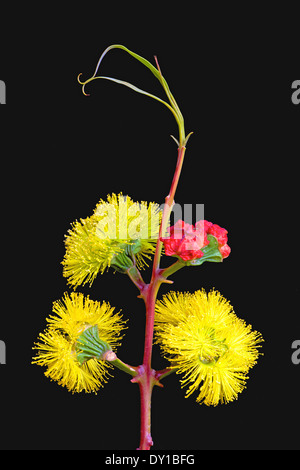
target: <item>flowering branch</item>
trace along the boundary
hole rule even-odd
[[[53,303],[53,314],[47,318],[47,328],[33,348],[38,351],[32,362],[48,368],[44,374],[73,392],[97,392],[106,380],[107,370],[113,366],[131,376],[131,382],[139,384],[141,417],[139,450],[149,450],[153,444],[151,433],[151,399],[154,386],[162,387],[161,380],[174,372],[184,375],[181,381],[183,386],[189,385],[186,396],[198,390],[197,402],[215,406],[220,403],[227,403],[237,398],[238,394],[244,389],[249,370],[256,362],[259,355],[258,348],[263,340],[260,334],[236,316],[229,302],[214,290],[207,294],[203,289],[192,294],[171,292],[158,301],[157,296],[162,283],[174,283],[169,277],[184,267],[199,267],[205,262],[220,263],[229,256],[231,250],[227,243],[227,230],[206,220],[201,220],[192,225],[179,220],[172,227],[168,227],[175,196],[184,161],[187,143],[191,133],[186,136],[183,116],[155,58],[156,67],[142,57],[121,45],[111,45],[102,53],[92,77],[85,81],[78,79],[84,94],[86,85],[99,78],[110,80],[156,100],[168,108],[172,113],[178,125],[178,140],[172,136],[178,146],[177,160],[171,185],[161,214],[158,204],[142,202],[138,203],[121,193],[108,195],[106,200],[100,200],[91,216],[73,223],[65,239],[66,251],[63,263],[63,274],[74,288],[87,283],[91,285],[98,274],[110,269],[126,274],[139,291],[139,296],[145,303],[146,316],[143,361],[139,366],[132,366],[122,361],[117,355],[116,350],[120,343],[125,322],[109,303],[93,301],[79,293],[66,294],[62,300]],[[106,54],[113,49],[121,49],[146,66],[161,84],[168,100],[164,100],[139,88],[132,84],[115,78],[97,75],[101,63]],[[169,361],[169,367],[159,370],[152,369],[152,356],[154,329],[156,333],[155,340],[161,347],[163,354]],[[146,284],[140,272],[154,254],[150,282]],[[165,255],[175,258],[174,262],[166,268],[160,267],[163,246]],[[131,231],[134,224],[139,227],[135,232]]]

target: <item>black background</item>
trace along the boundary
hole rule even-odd
[[[73,395],[45,377],[42,368],[31,365],[32,346],[51,311],[52,302],[70,290],[62,276],[63,238],[73,220],[90,215],[99,199],[112,192],[128,194],[135,200],[163,202],[169,190],[177,156],[176,145],[168,135],[177,133],[176,123],[168,110],[155,101],[112,83],[99,80],[88,86],[89,97],[83,96],[75,77],[82,71],[84,79],[91,76],[101,53],[109,44],[120,43],[151,61],[155,55],[185,118],[186,132],[195,131],[189,141],[176,199],[179,204],[205,204],[205,218],[228,229],[232,254],[222,264],[206,263],[198,268],[187,268],[174,275],[174,289],[182,291],[214,287],[230,300],[237,314],[264,335],[263,356],[251,371],[247,388],[236,402],[214,408],[197,405],[194,396],[186,400],[176,375],[165,378],[164,389],[154,389],[152,408],[153,449],[246,450],[299,450],[299,367],[291,363],[291,343],[300,337],[298,263],[298,172],[300,107],[291,103],[291,83],[299,77],[299,59],[297,55],[297,34],[288,36],[282,31],[297,32],[290,15],[279,18],[268,12],[235,11],[235,18],[230,12],[176,11],[170,17],[150,8],[136,15],[134,7],[93,9],[90,4],[63,14],[61,9],[26,13],[23,29],[8,28],[2,38],[0,77],[7,85],[7,105],[1,106],[2,214],[2,306],[0,318],[0,339],[6,343],[7,363],[0,366],[1,450],[135,450],[139,441],[139,392],[119,370],[97,395]],[[91,288],[78,289],[93,298],[107,300],[129,319],[127,334],[118,353],[123,360],[134,365],[141,363],[143,353],[144,305],[137,297],[138,291],[125,276],[109,272],[96,280]],[[115,49],[104,60],[101,74],[126,80],[163,98],[163,92],[150,72],[124,52]],[[166,364],[154,347],[153,368],[163,368]],[[171,288],[162,285],[159,297]]]

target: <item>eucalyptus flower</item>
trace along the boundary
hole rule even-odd
[[[125,272],[135,264],[139,269],[144,268],[155,251],[159,230],[160,218],[160,207],[157,203],[135,202],[130,198],[121,194],[108,195],[106,201],[101,199],[97,205],[93,214],[85,219],[74,222],[65,239],[66,252],[63,262],[63,275],[68,278],[69,284],[75,287],[88,283],[91,285],[98,274],[102,274],[106,270],[111,267],[120,272]]]
[[[186,293],[185,294],[172,292],[164,296],[163,300],[157,302],[155,322],[157,341],[161,346],[164,354],[178,374],[184,375],[181,381],[183,386],[189,385],[186,396],[190,396],[193,392],[198,391],[197,402],[215,406],[220,403],[227,403],[237,398],[239,393],[245,388],[248,371],[256,362],[259,355],[258,349],[259,345],[263,340],[261,334],[252,330],[252,327],[236,316],[229,302],[218,292],[214,290],[207,294],[204,290],[198,290],[194,294]]]
[[[46,367],[45,375],[73,392],[96,392],[107,381],[108,371],[111,367],[110,362],[105,360],[104,354],[109,351],[115,351],[122,337],[120,332],[126,327],[120,313],[114,313],[114,309],[109,303],[94,301],[80,293],[73,293],[69,296],[67,292],[61,300],[55,301],[53,305],[53,314],[47,320],[48,326],[46,330],[39,335],[39,340],[34,347],[38,352],[33,359],[33,363]],[[94,347],[96,357],[89,356],[88,360],[81,360],[82,354],[81,336],[90,328],[95,329],[97,342]]]

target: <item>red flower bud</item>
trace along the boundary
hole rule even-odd
[[[213,224],[208,228],[208,233],[216,237],[218,241],[218,247],[223,259],[229,256],[231,250],[229,246],[227,244],[228,239],[227,234],[228,233],[226,229],[222,228],[218,225],[217,224]]]
[[[162,239],[165,249],[165,254],[169,256],[175,256],[180,257],[183,261],[188,261],[200,258],[204,255],[201,249],[208,244],[207,235],[202,225],[202,231],[199,227],[194,228],[193,225],[188,224],[181,220],[179,220],[175,225],[169,228],[170,237]]]
[[[227,231],[216,224],[213,224],[205,220],[198,221],[195,226],[188,224],[181,220],[178,220],[176,224],[168,229],[170,236],[166,238],[161,239],[164,245],[166,255],[179,257],[184,261],[189,261],[201,258],[204,251],[200,250],[209,244],[207,237],[207,233],[213,235],[218,241],[218,247],[223,259],[230,255],[230,248],[227,244]]]
[[[218,239],[219,244],[224,245],[226,242],[227,244],[227,233],[228,233],[226,229],[222,228],[218,225],[217,224],[213,224],[209,227],[208,232],[209,233],[214,236]]]
[[[219,250],[223,258],[223,259],[228,257],[231,251],[231,248],[226,244],[220,247],[219,245]]]

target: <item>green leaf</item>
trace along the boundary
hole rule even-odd
[[[174,97],[171,92],[165,78],[162,76],[160,68],[157,61],[157,69],[146,59],[130,50],[124,46],[119,44],[115,44],[108,47],[102,54],[96,66],[95,72],[92,77],[84,82],[80,82],[78,75],[78,81],[82,86],[83,93],[86,94],[84,90],[86,84],[96,79],[105,79],[110,80],[116,83],[124,85],[139,93],[143,94],[156,100],[163,104],[171,111],[175,118],[179,128],[180,142],[184,146],[188,140],[185,138],[184,123],[184,119]],[[170,104],[156,96],[143,90],[128,82],[110,77],[104,76],[96,76],[101,63],[106,54],[111,50],[117,48],[122,49],[149,69],[155,77],[159,80],[169,100]]]
[[[104,57],[110,50],[118,48],[123,50],[147,67],[159,81],[162,85],[172,105],[176,104],[175,100],[169,89],[168,85],[166,81],[162,75],[160,69],[155,68],[148,60],[130,50],[126,47],[119,44],[115,44],[108,47],[102,54],[97,64],[94,74],[95,77],[102,61]],[[178,111],[180,109],[177,107]]]
[[[154,99],[163,104],[171,111],[175,118],[178,123],[178,115],[176,111],[165,101],[155,95],[151,94],[146,91],[139,88],[129,82],[128,82],[118,79],[112,77],[104,76],[93,76],[92,78],[87,80],[84,82],[78,82],[85,86],[88,83],[94,80],[99,79],[104,79],[126,86],[134,91],[147,96]]]
[[[99,326],[95,325],[88,328],[81,334],[77,340],[76,345],[76,354],[78,362],[81,364],[90,359],[93,358],[101,359],[103,354],[108,351],[111,351],[111,346],[99,338],[99,332],[98,327]]]
[[[101,62],[108,51],[117,48],[121,49],[125,51],[133,57],[145,65],[155,76],[159,81],[161,81],[160,74],[158,70],[146,59],[139,55],[129,50],[129,49],[122,45],[118,44],[114,44],[114,45],[109,46],[102,54],[98,62],[94,73],[95,76],[97,72]]]
[[[223,259],[221,254],[218,248],[218,240],[212,235],[208,234],[207,237],[208,241],[209,239],[209,244],[200,250],[203,252],[203,256],[201,258],[189,261],[186,261],[186,266],[198,266],[202,264],[206,261],[215,262],[222,262]]]

